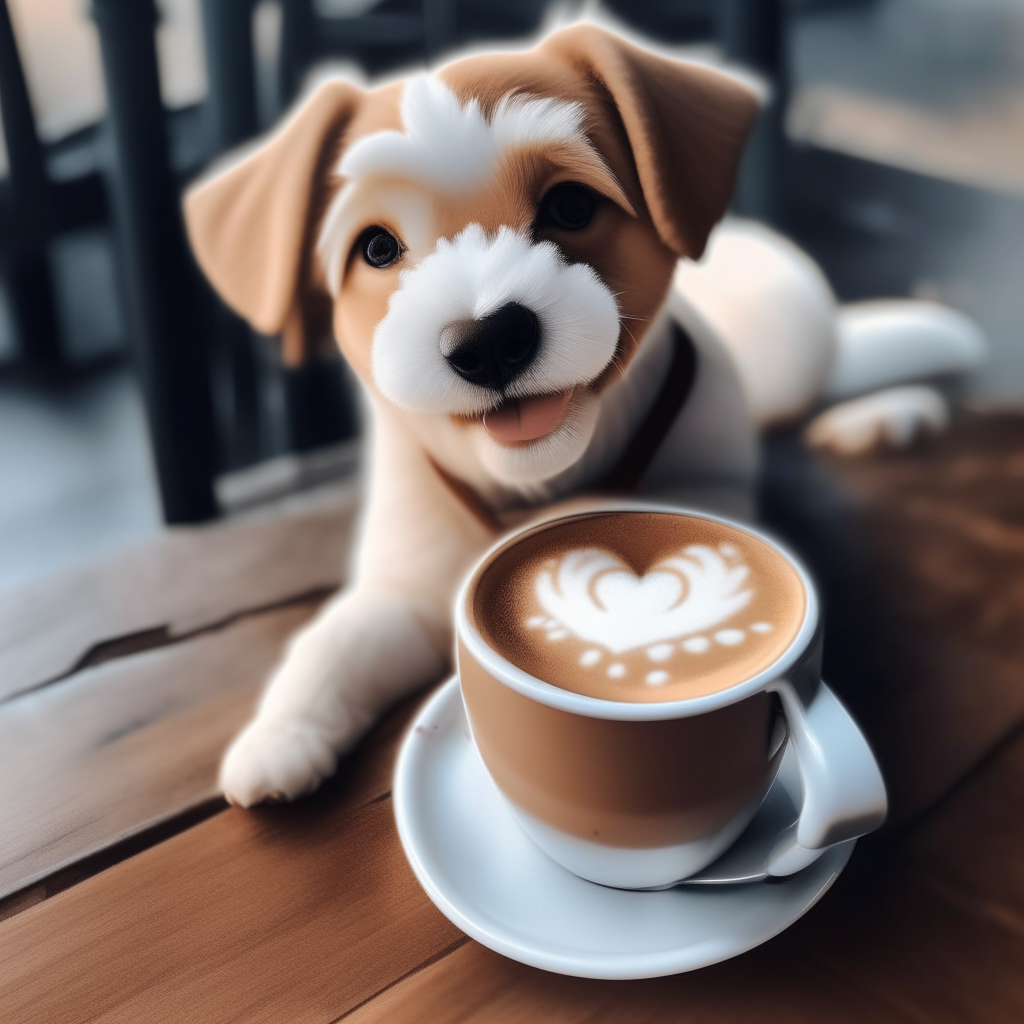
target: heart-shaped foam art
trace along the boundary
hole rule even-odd
[[[544,568],[536,578],[536,597],[546,612],[577,638],[602,646],[616,654],[655,643],[681,638],[719,625],[751,601],[753,589],[742,587],[750,572],[733,546],[723,545],[717,549],[704,545],[690,545],[675,555],[662,560],[643,576],[637,576],[615,554],[592,548],[567,552],[561,559],[555,572]]]

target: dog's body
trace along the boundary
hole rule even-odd
[[[808,410],[824,393],[843,341],[829,289],[808,259],[746,225],[724,226],[700,271],[676,270],[680,258],[698,259],[727,204],[741,147],[759,102],[747,88],[717,71],[655,57],[591,25],[556,32],[534,51],[462,60],[434,75],[367,93],[339,81],[325,84],[266,145],[193,191],[185,208],[199,262],[228,301],[265,333],[282,332],[292,355],[328,324],[364,388],[371,419],[369,485],[350,586],[292,641],[253,719],[226,754],[221,781],[228,799],[246,806],[271,796],[291,798],[314,787],[389,703],[443,674],[451,660],[451,600],[464,573],[504,528],[534,516],[551,516],[586,494],[622,491],[749,516],[758,424]],[[733,314],[736,252],[749,256],[745,276],[768,283]],[[759,323],[781,338],[766,370],[750,337]]]

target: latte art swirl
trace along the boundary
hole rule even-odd
[[[754,591],[743,585],[750,573],[734,544],[721,544],[717,550],[705,545],[690,545],[661,562],[643,576],[637,576],[615,554],[595,548],[566,552],[555,571],[545,567],[538,575],[535,590],[540,606],[575,637],[598,644],[615,653],[682,638],[720,624],[749,603]]]
[[[796,635],[804,614],[805,596],[798,575],[784,558],[756,537],[716,521],[675,514],[648,512],[597,513],[564,521],[515,546],[491,565],[481,580],[476,597],[477,621],[488,642],[516,665],[545,682],[602,699],[643,702],[676,700],[724,689],[753,676],[776,660]]]

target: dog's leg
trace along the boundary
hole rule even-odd
[[[460,578],[492,538],[445,488],[419,448],[393,424],[379,424],[373,447],[372,478],[352,587],[330,602],[315,620],[292,639],[263,696],[255,717],[229,747],[221,767],[220,786],[229,801],[247,807],[268,798],[291,799],[311,790],[333,772],[338,756],[351,749],[383,709],[404,695],[443,676],[451,657],[451,606]]]
[[[887,389],[839,403],[817,416],[808,426],[805,433],[806,442],[813,447],[824,448],[841,455],[859,455],[881,446],[899,448],[906,447],[922,433],[938,433],[945,429],[949,419],[948,405],[942,395],[934,388],[918,385]]]
[[[445,672],[446,652],[438,648],[417,609],[396,595],[367,593],[356,589],[333,600],[310,626],[293,637],[283,660],[268,685],[257,714],[229,748],[221,768],[220,785],[230,802],[248,807],[269,797],[291,799],[313,789],[334,770],[337,757],[352,747],[388,703]]]
[[[804,435],[809,444],[844,455],[859,455],[881,446],[904,448],[923,432],[942,433],[949,421],[948,401],[935,388],[923,385],[891,386],[905,382],[955,376],[975,369],[984,361],[987,345],[978,327],[961,313],[932,303],[904,300],[877,300],[842,306],[837,319],[837,353],[826,392],[826,400],[844,399],[812,419]]]

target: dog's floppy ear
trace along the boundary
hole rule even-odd
[[[305,353],[312,288],[308,255],[311,250],[311,219],[319,214],[312,197],[317,181],[324,179],[338,140],[366,94],[352,84],[336,80],[323,83],[270,138],[225,169],[214,172],[189,189],[183,204],[189,238],[200,266],[224,301],[264,335],[284,331],[284,356],[289,363],[299,362]]]
[[[743,145],[760,107],[758,94],[727,75],[701,65],[670,60],[644,50],[595,25],[579,24],[553,34],[541,47],[553,49],[579,73],[606,93],[626,134],[646,205],[661,240],[677,254],[699,259],[713,225],[724,215],[731,197]]]

